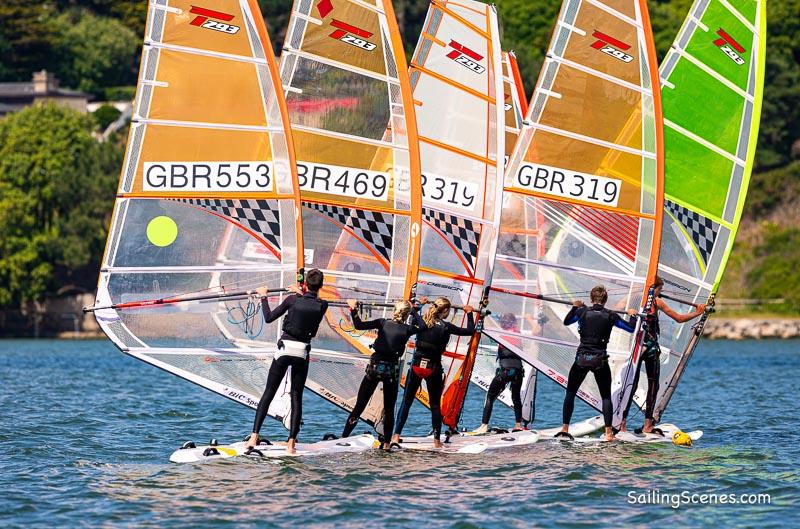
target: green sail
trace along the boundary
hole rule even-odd
[[[696,0],[661,68],[666,160],[664,216],[659,274],[665,281],[664,294],[693,303],[706,303],[716,293],[732,249],[742,212],[754,160],[763,92],[766,39],[766,0]],[[705,318],[682,324],[661,317],[661,343],[662,348],[660,386],[655,415],[658,420],[667,405],[699,338]],[[691,304],[666,300],[673,309],[684,313],[692,310]],[[635,397],[636,404],[643,405],[646,385],[643,381]]]

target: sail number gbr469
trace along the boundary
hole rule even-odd
[[[514,178],[514,187],[534,192],[613,207],[618,205],[622,180],[577,172],[539,164],[523,163],[519,168]]]

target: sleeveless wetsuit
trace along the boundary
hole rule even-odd
[[[377,387],[378,383],[383,381],[384,436],[388,439],[394,429],[394,409],[397,397],[399,378],[399,368],[398,363],[405,350],[409,338],[418,332],[418,327],[381,318],[364,322],[360,318],[357,310],[351,310],[353,325],[356,330],[378,330],[378,335],[372,346],[374,352],[370,358],[370,363],[359,387],[357,399],[353,409],[348,418],[341,437],[348,437],[355,428],[360,417]]]
[[[399,411],[394,433],[400,435],[407,419],[410,408],[422,381],[426,381],[432,420],[433,437],[438,440],[440,437],[442,418],[440,407],[444,381],[444,375],[441,363],[442,355],[445,351],[451,336],[472,336],[475,331],[475,323],[473,313],[467,315],[467,326],[463,328],[438,319],[430,329],[420,315],[416,311],[412,315],[415,325],[419,328],[416,341],[416,348],[412,363],[406,375],[406,385],[402,403]]]
[[[308,344],[316,334],[329,304],[318,298],[317,293],[307,292],[303,296],[293,295],[285,297],[281,304],[273,310],[270,309],[267,297],[262,298],[262,307],[265,323],[269,324],[286,314],[283,322],[281,338],[278,343],[280,348],[284,339]],[[270,365],[265,389],[256,411],[253,432],[258,433],[266,417],[270,405],[289,367],[291,367],[291,413],[289,439],[297,439],[302,419],[302,397],[309,366],[308,357],[281,356]]]
[[[510,382],[511,397],[514,409],[516,423],[522,422],[522,410],[521,391],[524,375],[524,370],[521,358],[512,351],[501,344],[498,348],[497,356],[499,365],[495,376],[491,382],[488,389],[483,411],[482,420],[482,424],[489,424],[494,402]]]
[[[657,306],[653,305],[653,311],[645,316],[645,321],[647,328],[640,354],[639,363],[636,367],[631,393],[631,397],[628,401],[623,414],[623,419],[627,419],[633,399],[633,395],[637,391],[640,379],[641,364],[644,363],[648,384],[645,411],[645,419],[653,419],[655,405],[660,385],[660,348],[658,342],[660,334],[660,329]]]
[[[578,390],[589,372],[593,372],[602,400],[602,410],[606,427],[612,426],[613,406],[611,399],[611,372],[607,360],[607,345],[613,328],[617,327],[632,333],[635,329],[635,325],[622,319],[619,315],[605,308],[601,305],[596,304],[591,307],[582,306],[578,307],[573,306],[564,319],[564,325],[579,324],[580,344],[577,349],[576,360],[569,371],[566,393],[562,413],[563,424],[569,424],[574,408],[574,401]]]

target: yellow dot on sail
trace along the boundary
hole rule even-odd
[[[174,220],[166,216],[159,216],[154,218],[148,223],[146,232],[148,240],[155,246],[164,247],[171,245],[176,240],[178,232],[178,227]]]

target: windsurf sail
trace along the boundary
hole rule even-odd
[[[374,307],[364,318],[391,317],[391,302],[412,297],[417,277],[421,225],[420,166],[414,110],[405,57],[391,1],[333,0],[298,0],[294,3],[281,59],[281,74],[287,101],[297,159],[306,251],[306,266],[322,268],[326,278],[321,297],[330,300],[360,299]],[[307,388],[346,410],[352,410],[376,333],[356,331],[352,326],[349,310],[341,303],[331,307],[313,343]],[[382,392],[377,391],[361,417],[381,432]]]
[[[713,302],[731,252],[741,217],[755,156],[764,83],[766,40],[766,0],[696,0],[661,68],[666,157],[664,219],[659,273],[665,282],[664,293],[670,296],[667,304],[684,313],[692,310],[692,304]],[[655,418],[660,419],[697,344],[708,314],[699,320],[679,324],[666,317],[661,318],[661,367],[660,390],[656,401]],[[643,381],[634,400],[643,406],[647,384]]]
[[[503,78],[503,89],[505,120],[505,162],[507,163],[512,153],[521,129],[523,119],[527,111],[527,100],[517,62],[513,52],[502,52]],[[495,375],[498,366],[496,361],[497,351],[497,342],[487,337],[483,337],[478,350],[471,380],[474,384],[487,391]],[[521,393],[523,407],[522,421],[526,425],[534,421],[535,411],[536,383],[538,371],[530,364],[524,363],[524,376]],[[523,276],[514,268],[502,268],[494,269],[493,278],[524,280]],[[502,315],[512,314],[514,321],[523,309],[520,299],[516,306],[518,311],[513,311],[514,307],[501,307],[497,309]],[[513,407],[511,389],[507,388],[499,395],[498,400],[509,407]]]
[[[287,113],[274,56],[256,0],[219,0],[202,4],[181,0],[154,0],[150,2],[133,117],[109,235],[102,264],[94,313],[103,331],[123,352],[245,405],[255,408],[262,393],[280,330],[278,324],[253,325],[259,308],[247,299],[247,292],[262,285],[270,288],[279,302],[281,289],[294,283],[298,268],[303,267],[299,193]],[[273,418],[287,416],[288,401],[278,398],[269,410]]]
[[[532,364],[539,372],[565,387],[579,340],[576,327],[562,324],[573,299],[586,299],[593,286],[603,283],[609,291],[608,308],[618,310],[644,306],[657,269],[663,196],[663,155],[660,94],[652,35],[645,0],[565,0],[518,140],[510,160],[505,179],[500,240],[496,269],[508,271],[504,277],[496,276],[492,283],[492,305],[519,308],[518,329],[504,329],[495,318],[487,319],[485,332]],[[639,346],[637,336],[615,331],[608,346],[614,387],[619,403],[623,372]],[[601,410],[601,399],[594,384],[585,384],[577,395],[597,410]]]
[[[422,238],[417,295],[432,298],[444,295],[455,305],[471,305],[477,308],[486,300],[493,269],[497,242],[505,146],[501,54],[497,16],[494,6],[471,0],[435,0],[431,3],[410,67],[410,74],[417,119],[422,170]],[[456,428],[474,364],[480,333],[472,337],[453,338],[443,357],[445,384],[442,399],[443,421],[452,428]],[[466,315],[460,311],[454,313],[454,324],[466,326]],[[427,406],[427,393],[421,389],[417,396]]]

